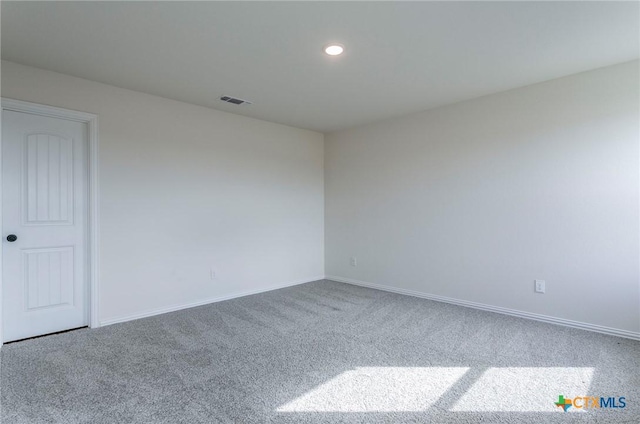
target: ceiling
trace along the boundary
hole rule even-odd
[[[638,2],[118,2],[1,2],[2,59],[55,71],[134,90],[297,127],[329,132],[379,120],[639,58],[640,6]],[[322,52],[322,46],[334,40],[347,46],[341,57],[329,57]],[[252,101],[252,105],[235,106],[218,100],[223,94]]]

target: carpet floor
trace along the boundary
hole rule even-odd
[[[388,422],[517,423],[640,423],[640,342],[338,283],[325,280],[102,328],[82,330],[6,345],[1,348],[0,394],[2,423],[30,424],[47,423],[272,423],[331,422],[362,423]],[[561,394],[566,399],[581,398],[565,412],[555,404]],[[607,407],[591,408],[595,401],[583,397],[604,398]]]

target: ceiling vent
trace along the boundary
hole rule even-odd
[[[228,96],[224,96],[220,97],[220,100],[225,102],[237,105],[241,105],[244,104],[248,105],[252,104],[252,102],[245,100]]]

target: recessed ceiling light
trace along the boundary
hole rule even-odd
[[[332,56],[336,56],[342,54],[344,51],[344,46],[340,44],[331,43],[333,44],[326,45],[323,49],[326,54]]]

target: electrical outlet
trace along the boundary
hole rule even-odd
[[[354,267],[358,266],[357,265],[357,258],[355,257],[351,257],[350,260],[350,265]]]
[[[535,292],[544,294],[545,292],[545,280],[535,280]]]

